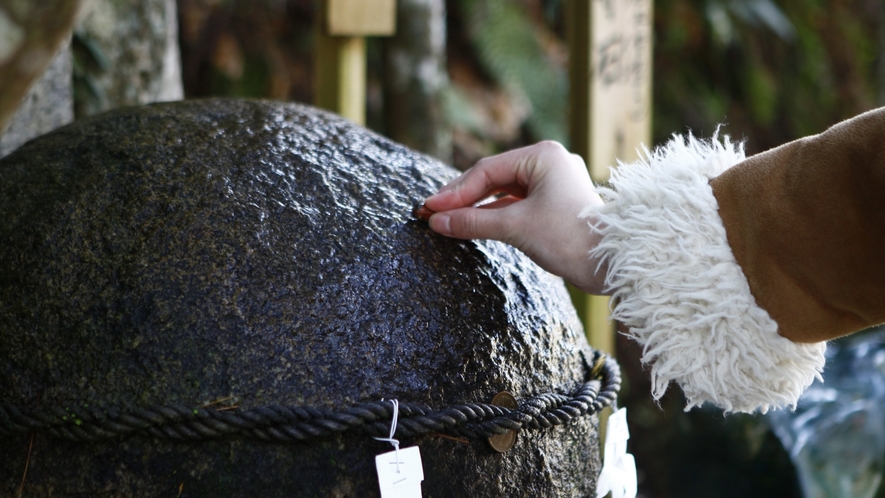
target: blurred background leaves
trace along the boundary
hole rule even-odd
[[[515,102],[522,103],[527,109],[524,124],[528,133],[533,137],[540,137],[567,143],[568,133],[566,128],[567,72],[567,50],[562,40],[545,25],[543,18],[530,13],[537,13],[540,6],[536,3],[533,10],[527,9],[525,4],[504,0],[461,0],[458,4],[467,34],[481,67],[491,76],[492,80],[503,87]]]
[[[877,69],[883,5],[875,0],[750,0],[656,0],[655,43],[654,137],[656,141],[664,140],[669,134],[690,129],[708,136],[716,123],[726,123],[726,130],[736,137],[747,139],[748,153],[762,151],[799,137],[819,132],[838,121],[875,107],[881,93],[882,78]]]
[[[747,140],[748,152],[759,152],[804,135],[820,132],[831,124],[876,106],[883,92],[881,50],[883,4],[875,0],[655,0],[655,14],[653,138],[657,144],[673,133],[689,131],[709,137],[720,123],[734,137]],[[466,168],[481,156],[547,138],[567,142],[567,50],[562,20],[563,0],[448,0],[447,5],[447,67],[452,87],[446,98],[448,118],[454,128],[456,166]],[[211,95],[256,96],[312,102],[312,33],[315,2],[308,0],[178,0],[185,93],[190,98]],[[383,132],[383,95],[383,37],[369,42],[369,124]]]

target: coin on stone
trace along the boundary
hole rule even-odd
[[[497,434],[488,438],[489,443],[494,450],[502,453],[506,452],[513,447],[517,439],[517,430],[511,430],[501,434]],[[513,395],[506,391],[502,391],[495,396],[490,404],[506,408],[513,409],[518,408],[518,404]]]
[[[422,204],[415,207],[412,212],[413,217],[414,217],[421,221],[428,222],[430,218],[435,212],[426,207],[426,205]]]

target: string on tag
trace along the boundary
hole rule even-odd
[[[395,433],[398,419],[398,400],[392,399],[391,401],[393,405],[393,413],[390,433],[388,438],[382,438],[374,437],[376,440],[389,442],[395,448],[396,473],[400,474],[399,441],[393,437]]]

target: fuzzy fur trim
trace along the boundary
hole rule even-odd
[[[645,150],[644,159],[612,170],[611,187],[598,190],[607,203],[584,211],[583,216],[596,211],[599,222],[591,227],[604,237],[591,254],[609,263],[606,285],[614,291],[612,317],[629,326],[629,335],[643,347],[642,363],[651,366],[652,394],[659,401],[671,380],[680,385],[687,399],[686,411],[707,401],[729,412],[751,412],[795,405],[802,392],[819,376],[824,364],[825,343],[799,344],[778,335],[776,322],[755,303],[747,281],[730,248],[709,180],[744,159],[743,146],[715,136],[710,142],[676,135],[669,143],[651,152]]]

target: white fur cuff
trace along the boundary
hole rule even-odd
[[[709,401],[727,411],[750,412],[795,405],[802,392],[819,376],[824,364],[825,343],[799,345],[777,334],[777,325],[765,310],[756,305],[746,279],[729,246],[709,180],[744,159],[743,146],[715,137],[710,142],[676,136],[666,145],[645,154],[645,159],[614,169],[611,181],[613,189],[599,188],[606,204],[581,213],[597,212],[599,221],[594,227],[604,238],[592,254],[608,262],[607,286],[614,290],[612,317],[630,327],[629,335],[643,346],[643,363],[651,366],[652,395],[659,400],[672,379],[680,385],[688,401],[686,410]]]

